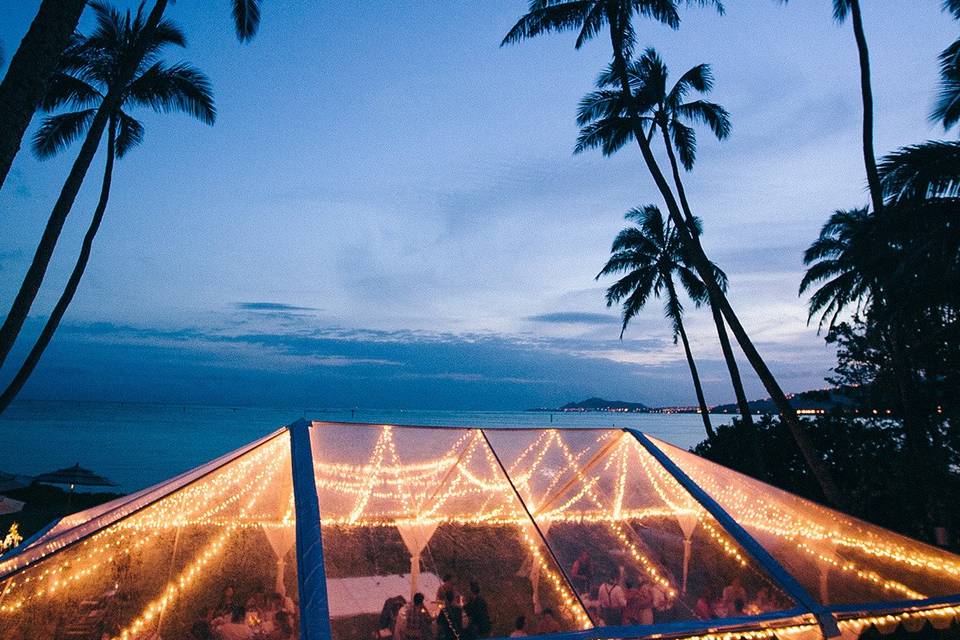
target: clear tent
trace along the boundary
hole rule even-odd
[[[526,633],[574,639],[643,637],[780,638],[856,637],[872,626],[884,633],[897,629],[950,628],[960,611],[960,557],[892,533],[763,484],[636,431],[613,429],[479,429],[299,422],[161,484],[65,518],[0,559],[0,640],[36,638],[187,638],[194,622],[215,617],[232,604],[250,604],[245,623],[256,629],[269,629],[267,599],[290,611],[297,637],[313,640],[393,639],[389,629],[418,591],[430,616],[444,615],[447,590],[469,600],[476,588],[489,610],[489,637],[509,637],[519,616],[526,618]],[[611,606],[611,584],[617,584],[628,606]]]

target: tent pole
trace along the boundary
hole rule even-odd
[[[715,518],[718,522],[763,569],[780,588],[815,617],[824,637],[829,638],[837,637],[841,634],[835,618],[827,608],[819,604],[779,562],[708,494],[643,433],[632,428],[623,428],[627,432],[631,433],[646,450],[695,500]]]
[[[300,616],[300,640],[330,640],[331,634],[321,531],[319,503],[316,489],[312,451],[308,421],[301,419],[286,427],[290,434],[292,475],[294,495],[298,592]]]
[[[478,429],[485,443],[508,483],[512,489],[515,496],[525,513],[543,545],[563,578],[567,587],[573,595],[582,612],[589,621],[593,622],[580,595],[574,587],[562,565],[551,547],[546,541],[545,535],[539,526],[509,475],[506,468],[483,429]]]

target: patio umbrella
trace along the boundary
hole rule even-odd
[[[2,495],[0,495],[0,515],[5,515],[15,513],[21,511],[25,504],[24,502],[12,499]]]
[[[35,477],[35,481],[40,483],[70,485],[71,492],[75,486],[117,486],[117,484],[106,478],[82,467],[77,462],[74,466],[42,474]]]
[[[0,492],[4,492],[27,487],[32,480],[32,477],[8,473],[0,471]]]

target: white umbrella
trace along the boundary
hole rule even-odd
[[[4,515],[16,513],[22,510],[25,504],[24,502],[12,499],[2,495],[0,495],[0,515]]]

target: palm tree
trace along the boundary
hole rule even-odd
[[[10,66],[0,85],[0,188],[2,186],[21,144],[22,138],[44,94],[49,79],[56,70],[58,58],[67,46],[80,18],[87,0],[43,0],[28,31],[10,62]]]
[[[859,0],[833,0],[833,18],[839,24],[843,24],[849,15],[852,23],[859,59],[861,94],[863,110],[862,149],[869,190],[874,211],[881,213],[884,203],[873,143],[874,118],[869,51],[863,26],[862,13]],[[781,0],[784,4],[789,0]]]
[[[884,203],[873,143],[873,104],[869,52],[864,31],[859,0],[833,0],[834,18],[839,23],[843,23],[849,14],[852,24],[859,56],[861,93],[863,109],[863,123],[862,132],[863,154],[868,184],[874,211],[878,214],[882,212]]]
[[[651,298],[665,297],[664,314],[672,323],[675,345],[678,337],[682,342],[693,382],[701,415],[708,438],[715,437],[697,368],[683,323],[683,309],[674,280],[675,276],[695,305],[699,306],[707,300],[706,288],[684,258],[678,235],[664,219],[659,209],[654,204],[629,211],[624,217],[637,225],[623,229],[616,237],[611,248],[611,256],[596,278],[606,275],[627,272],[606,291],[606,302],[608,307],[623,300],[621,339],[629,323],[642,309]],[[725,283],[725,274],[716,267],[717,279]]]
[[[158,112],[184,112],[208,124],[213,124],[216,115],[209,81],[204,74],[186,63],[168,65],[158,59],[164,48],[170,45],[184,46],[186,40],[179,28],[167,21],[161,22],[148,43],[147,51],[132,80],[124,87],[114,87],[123,62],[144,35],[142,15],[121,14],[105,5],[93,4],[99,26],[88,38],[78,37],[62,58],[61,69],[53,77],[41,107],[48,112],[66,106],[79,109],[47,117],[33,139],[33,150],[39,159],[49,158],[64,150],[84,133],[104,96],[112,91],[122,96],[121,102],[110,116],[107,132],[106,164],[98,203],[84,238],[79,256],[67,284],[30,353],[12,381],[0,396],[0,414],[4,411],[28,379],[53,336],[77,290],[90,256],[93,242],[102,221],[109,197],[115,158],[121,158],[143,141],[144,126],[127,112],[130,107],[146,107]]]
[[[600,32],[604,26],[608,27],[612,51],[612,74],[619,79],[621,91],[626,100],[626,116],[637,124],[632,136],[637,143],[645,164],[666,204],[668,212],[693,266],[715,300],[742,350],[776,405],[782,418],[827,500],[836,506],[843,507],[845,501],[823,460],[815,450],[787,397],[746,332],[725,295],[711,276],[710,262],[702,248],[698,237],[687,228],[677,200],[653,153],[647,136],[639,122],[628,72],[628,64],[635,42],[635,32],[631,21],[635,15],[650,17],[674,28],[680,26],[676,0],[531,0],[528,13],[521,17],[504,38],[502,45],[530,38],[548,32],[578,30],[577,47]],[[722,13],[723,6],[715,0],[699,0],[696,4],[713,6]]]
[[[889,257],[881,248],[886,245],[880,232],[880,220],[866,208],[850,210],[839,210],[833,213],[823,226],[817,239],[804,253],[804,263],[808,269],[801,282],[799,291],[801,295],[817,287],[810,299],[808,321],[820,313],[819,328],[833,328],[840,313],[853,304],[858,315],[876,298],[882,296],[880,278]]]
[[[942,123],[945,129],[951,129],[960,119],[960,39],[958,39],[942,52],[939,58],[941,82],[938,97],[930,117],[932,121]],[[960,20],[960,0],[944,0],[943,9],[952,13],[955,19]]]
[[[24,324],[41,285],[61,231],[95,155],[111,114],[118,106],[123,98],[120,94],[108,91],[100,105],[91,118],[83,144],[63,186],[49,218],[31,263],[5,320],[0,329],[0,366],[1,368]],[[148,16],[142,21],[141,37],[117,71],[118,82],[114,86],[126,86],[132,79],[144,57],[149,55],[148,47],[160,25],[169,0],[156,0]],[[236,33],[241,40],[248,40],[255,34],[260,22],[260,6],[263,0],[232,0]],[[142,6],[136,15],[141,16]]]
[[[633,91],[639,102],[640,124],[647,126],[648,138],[651,142],[656,132],[661,131],[671,164],[677,194],[688,228],[696,228],[677,162],[678,153],[686,171],[692,170],[696,157],[696,134],[690,123],[706,123],[720,141],[728,136],[731,128],[729,114],[722,106],[703,100],[685,101],[691,91],[706,93],[712,90],[713,79],[709,64],[698,65],[685,72],[668,92],[668,69],[654,49],[648,48],[639,59],[631,63],[628,70]],[[599,89],[583,99],[578,110],[578,123],[581,127],[575,154],[598,145],[607,153],[613,153],[628,142],[637,126],[624,112],[625,99],[609,69],[597,81]],[[741,378],[719,306],[713,295],[708,293],[711,310],[741,417],[745,425],[753,423]]]
[[[0,188],[21,145],[22,138],[45,92],[47,84],[56,68],[58,58],[66,48],[88,0],[43,0],[29,31],[20,45],[0,86]],[[232,14],[237,38],[244,42],[252,39],[260,26],[262,0],[231,0]],[[156,2],[157,23],[166,8],[167,0]],[[103,123],[97,137],[102,137]],[[156,23],[148,19],[148,26]]]

